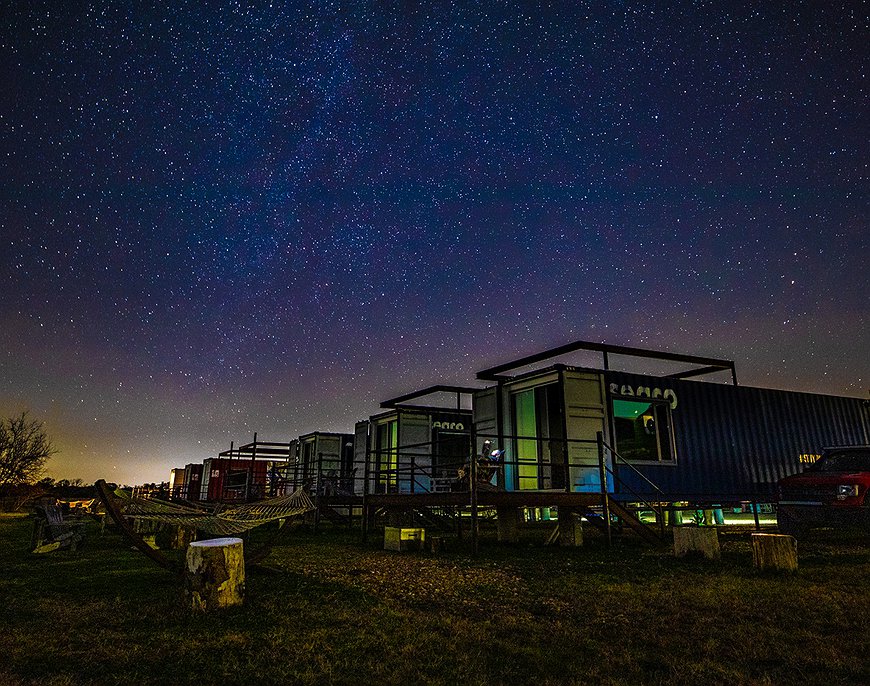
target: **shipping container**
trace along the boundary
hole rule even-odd
[[[330,495],[341,493],[351,493],[357,469],[354,463],[354,435],[348,433],[312,432],[299,437],[298,442],[296,473],[303,484],[308,485],[312,490],[320,486],[321,494]]]
[[[802,469],[827,446],[870,443],[870,403],[865,399],[736,386],[736,371],[731,361],[579,342],[480,372],[478,378],[497,381],[496,385],[474,393],[474,425],[478,449],[487,438],[506,450],[501,485],[507,490],[602,491],[598,436],[602,436],[604,471],[608,492],[650,500],[705,502],[724,501],[772,502],[777,480]],[[703,366],[667,375],[635,374],[608,369],[608,353],[644,357]],[[506,372],[579,349],[604,352],[604,370],[558,364],[511,376]],[[731,373],[731,384],[688,378],[725,371]]]
[[[470,455],[472,414],[470,410],[420,406],[395,407],[356,425],[356,456],[365,458],[365,445],[368,444],[369,474],[369,493],[408,493],[431,492],[448,489],[457,476],[457,470],[467,463]]]
[[[201,499],[210,502],[243,502],[264,497],[267,493],[267,476],[270,463],[264,460],[236,459],[219,457],[204,459],[201,492]]]
[[[778,479],[802,470],[818,456],[824,447],[867,444],[870,440],[870,403],[864,399],[638,375],[611,371],[604,374],[607,390],[611,440],[615,451],[675,500],[711,499],[772,501]],[[647,484],[630,469],[621,469],[618,474],[627,487],[649,494]]]

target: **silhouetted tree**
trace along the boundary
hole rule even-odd
[[[27,484],[35,482],[40,476],[48,459],[57,452],[45,431],[42,422],[29,419],[25,411],[18,417],[0,418],[0,486],[7,485]]]

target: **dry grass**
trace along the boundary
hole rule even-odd
[[[802,543],[798,575],[756,575],[746,537],[725,540],[722,564],[675,559],[667,553],[626,544],[609,551],[593,540],[586,548],[569,550],[527,544],[507,549],[486,542],[476,559],[458,542],[441,556],[386,553],[344,532],[294,532],[262,567],[249,570],[246,606],[219,613],[192,615],[184,608],[179,581],[127,548],[115,534],[92,531],[84,550],[35,557],[27,552],[29,521],[0,519],[0,651],[0,684],[370,684],[845,684],[870,683],[870,550],[859,543]]]

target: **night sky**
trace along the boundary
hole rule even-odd
[[[28,410],[45,423],[62,452],[49,463],[51,476],[132,483],[167,479],[170,470],[253,438],[286,441],[308,431],[348,431],[386,398],[435,383],[470,384],[479,369],[577,339],[734,359],[743,384],[866,397],[870,387],[868,279],[868,17],[859,3],[638,3],[632,2],[526,3],[204,3],[5,2],[0,5],[0,414]]]

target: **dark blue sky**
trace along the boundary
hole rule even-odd
[[[233,440],[286,440],[311,430],[349,430],[385,398],[435,382],[468,383],[480,368],[578,338],[735,359],[743,383],[866,397],[870,383],[868,316],[867,64],[870,41],[866,11],[857,3],[523,3],[178,3],[3,3],[0,7],[0,45],[5,85],[0,91],[0,412],[27,410],[44,421],[62,449],[49,470],[57,477],[135,481],[167,479],[169,468],[210,456]]]

